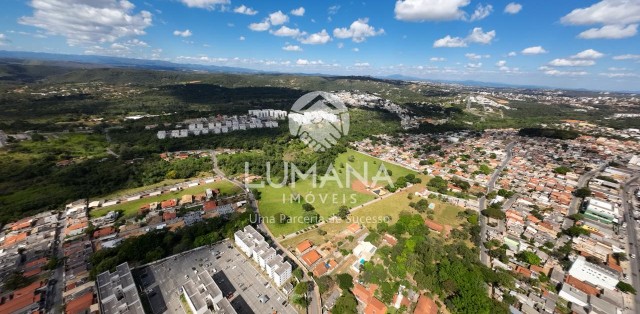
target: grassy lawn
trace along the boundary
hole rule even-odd
[[[150,189],[154,189],[160,187],[177,184],[177,183],[186,182],[193,179],[167,179],[160,182],[153,184],[140,187],[123,190],[112,193],[108,195],[101,196],[100,198],[111,199],[134,194],[145,191]]]
[[[400,213],[403,211],[413,214],[419,213],[408,205],[410,202],[419,200],[418,196],[409,201],[408,194],[416,192],[424,189],[424,184],[417,184],[407,189],[369,205],[359,208],[351,214],[351,221],[358,221],[371,230],[376,228],[377,222],[381,220],[386,216],[390,216],[391,220],[388,224],[393,225],[399,218]],[[288,239],[283,241],[282,244],[287,247],[293,247],[307,238],[315,244],[320,244],[330,240],[337,234],[345,229],[350,224],[346,222],[338,222],[336,223],[328,223],[318,228]],[[429,199],[428,202],[436,204],[435,209],[434,220],[439,223],[447,225],[456,226],[464,221],[457,218],[457,214],[465,209],[460,207],[436,200]],[[318,229],[325,230],[327,234],[322,236],[318,233]],[[425,219],[427,214],[421,214]]]
[[[146,204],[154,202],[159,202],[174,198],[178,198],[188,194],[197,194],[204,193],[207,188],[219,189],[222,195],[231,195],[239,193],[241,189],[235,185],[225,180],[189,188],[183,190],[137,200],[127,202],[104,208],[95,209],[90,212],[90,217],[98,217],[106,215],[109,211],[124,210],[124,217],[132,217],[136,215],[140,207]]]
[[[340,179],[340,184],[333,180],[329,180],[321,187],[319,182],[314,189],[311,178],[296,182],[295,187],[290,186],[279,188],[275,188],[268,185],[261,189],[261,199],[259,203],[261,215],[266,218],[267,225],[275,236],[287,234],[303,229],[308,225],[299,219],[303,214],[302,205],[304,201],[299,202],[291,201],[292,196],[300,195],[301,199],[306,199],[322,217],[326,218],[336,213],[339,207],[343,205],[350,207],[355,207],[374,199],[375,195],[370,192],[353,190],[350,186],[346,186],[346,165],[348,164],[359,174],[369,181],[376,175],[382,161],[373,157],[366,156],[351,149],[337,157],[334,165]],[[391,175],[393,182],[399,177],[410,173],[417,174],[411,170],[384,162],[385,168],[393,173]],[[277,224],[274,220],[269,218],[280,212],[292,218],[292,222],[285,224]],[[377,185],[387,185],[387,181],[379,181]],[[356,181],[355,176],[351,176],[351,181]],[[348,160],[353,155],[353,162]],[[365,173],[365,163],[367,169]]]
[[[103,135],[97,134],[70,133],[68,134],[61,134],[56,137],[50,136],[49,139],[41,141],[20,141],[14,149],[16,151],[39,155],[57,155],[58,158],[63,159],[71,157],[102,157],[107,156],[106,149],[108,145]]]

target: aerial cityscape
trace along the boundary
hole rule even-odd
[[[0,24],[0,314],[203,314],[207,313],[394,314],[508,313],[513,314],[640,314],[640,47],[639,42],[640,0],[533,1],[405,0],[364,2],[193,0],[13,0],[4,2]]]

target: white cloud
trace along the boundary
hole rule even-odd
[[[257,23],[252,23],[247,27],[253,31],[259,31],[259,32],[268,30],[269,29],[271,25],[269,21],[269,19],[266,19],[261,22]]]
[[[613,60],[640,60],[640,55],[630,54],[624,54],[626,55],[621,55],[615,56],[614,55]]]
[[[334,5],[328,8],[328,13],[329,15],[333,15],[337,14],[337,13],[341,7],[340,5]]]
[[[231,2],[228,0],[180,0],[180,2],[191,8],[195,8],[212,9],[216,6],[214,5],[221,5],[228,4]]]
[[[269,21],[270,21],[272,25],[280,25],[288,22],[289,21],[289,17],[281,11],[277,11],[270,14],[269,15]]]
[[[470,4],[470,0],[397,0],[395,6],[395,18],[399,20],[408,21],[435,21],[456,20],[465,19],[466,13],[460,9]]]
[[[494,30],[487,32],[483,32],[482,28],[478,27],[477,27],[472,30],[471,34],[467,37],[467,41],[475,43],[485,44],[489,44],[495,38],[496,34],[495,30]]]
[[[513,51],[509,52],[507,56],[512,57],[513,57],[517,56],[517,52]]]
[[[554,59],[548,64],[552,66],[565,67],[573,67],[586,66],[590,66],[595,65],[595,61],[591,60],[566,59]]]
[[[173,33],[173,35],[183,37],[188,37],[192,36],[192,32],[188,29],[187,29],[183,31],[175,30]]]
[[[144,42],[144,41],[137,39],[131,39],[126,42],[126,45],[131,46],[145,47],[149,47],[148,43]]]
[[[433,62],[442,62],[446,61],[446,58],[440,57],[434,57],[430,58],[430,61]]]
[[[602,0],[586,8],[578,8],[561,18],[562,23],[570,25],[604,25],[599,28],[595,27],[587,30],[578,35],[579,38],[588,39],[598,39],[602,38],[611,39],[618,39],[631,37],[637,35],[637,28],[640,21],[640,1],[634,0]]]
[[[600,28],[592,28],[582,32],[578,36],[579,38],[586,39],[619,39],[631,37],[635,36],[637,33],[638,24],[631,24],[626,26],[622,25],[606,25]]]
[[[507,62],[508,61],[502,60],[501,60],[497,62],[496,65],[498,67],[502,67],[506,66]]]
[[[546,75],[553,76],[583,76],[588,74],[587,72],[583,71],[560,71],[555,69],[544,67],[540,69],[543,70]]]
[[[640,2],[633,0],[603,0],[585,8],[579,8],[574,10],[565,16],[561,18],[561,22],[565,24],[576,25],[588,25],[592,24],[613,25],[625,25],[640,22]]]
[[[351,38],[355,42],[359,43],[365,41],[366,37],[370,37],[380,35],[384,33],[384,29],[379,29],[377,30],[372,26],[368,24],[368,18],[362,18],[355,21],[347,28],[338,28],[334,29],[333,34],[335,37],[343,39],[347,38]]]
[[[587,49],[572,56],[569,58],[576,59],[598,59],[604,56],[604,54],[595,50],[591,49]]]
[[[476,9],[470,18],[470,21],[474,21],[481,20],[487,17],[492,13],[493,9],[492,5],[488,5],[484,6],[482,4],[478,4]]]
[[[622,78],[635,77],[639,77],[639,75],[635,73],[599,73],[599,75],[605,76],[609,78]]]
[[[629,69],[625,68],[611,67],[609,67],[608,70],[611,71],[626,71]]]
[[[238,39],[241,41],[244,41],[246,38],[244,36],[240,36]]]
[[[547,53],[547,51],[541,46],[532,46],[534,47],[529,47],[522,50],[521,53],[525,55],[534,55]]]
[[[303,16],[305,12],[305,8],[303,7],[301,7],[290,11],[291,14],[295,16]]]
[[[522,5],[514,2],[508,3],[504,10],[505,13],[511,14],[515,14],[519,13],[522,9]]]
[[[344,47],[344,43],[341,43],[341,42],[337,44],[337,47],[340,49]]]
[[[353,50],[351,51],[355,52],[359,52],[359,48],[355,47],[351,49]]]
[[[482,63],[480,62],[476,63],[469,63],[465,66],[468,68],[470,68],[475,69],[473,68],[478,68],[482,67]]]
[[[367,62],[363,62],[361,63],[355,63],[354,66],[357,67],[368,67],[371,65]]]
[[[152,14],[147,11],[133,12],[135,6],[127,0],[115,1],[54,0],[33,0],[28,3],[33,9],[33,16],[22,16],[18,21],[21,24],[33,26],[45,30],[47,34],[64,36],[70,45],[113,42],[123,37],[145,35],[145,29],[152,25]]]
[[[241,6],[235,8],[233,11],[236,13],[247,15],[255,15],[259,12],[242,4]]]
[[[0,33],[0,46],[4,45],[10,42],[8,38],[7,38],[5,34]]]
[[[324,64],[322,60],[312,60],[302,59],[298,59],[296,62],[297,65],[322,65]]]
[[[327,31],[324,28],[323,30],[317,33],[311,34],[305,37],[299,39],[300,42],[304,44],[326,44],[329,40],[330,42],[331,38]]]
[[[465,40],[459,37],[452,37],[448,35],[443,38],[439,39],[434,42],[433,47],[437,48],[448,47],[452,48],[467,47],[467,44]]]
[[[272,35],[283,37],[292,37],[296,38],[302,35],[304,35],[304,32],[302,32],[298,29],[293,29],[283,25],[278,30],[274,31],[270,31]]]
[[[464,56],[471,60],[478,60],[484,58],[490,58],[490,55],[480,55],[473,53],[468,53]]]
[[[303,50],[300,46],[296,45],[288,45],[281,48],[286,51],[294,51],[299,52],[303,51]]]

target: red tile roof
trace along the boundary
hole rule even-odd
[[[313,246],[312,242],[307,239],[299,243],[296,247],[297,252],[300,254]]]
[[[177,205],[177,201],[175,199],[171,199],[169,200],[168,200],[161,202],[161,208],[165,208],[174,207]]]
[[[313,250],[312,250],[302,256],[303,261],[309,266],[313,265],[316,262],[321,258],[321,255],[315,249]]]
[[[97,230],[93,233],[93,237],[96,238],[98,238],[113,234],[114,232],[115,234],[115,228],[110,226],[108,227],[102,228]]]
[[[164,212],[162,217],[163,221],[169,221],[177,217],[177,213],[176,212],[172,212],[166,211]]]
[[[565,281],[568,284],[585,293],[589,295],[599,295],[600,291],[595,287],[576,278],[569,275],[568,275]]]
[[[416,314],[437,314],[438,310],[438,308],[434,301],[430,298],[426,297],[425,295],[421,295],[418,300],[416,307],[413,313]]]
[[[92,291],[88,291],[82,295],[70,301],[66,302],[65,311],[66,314],[78,314],[82,313],[83,314],[87,312],[90,307],[93,303],[94,296]]]
[[[364,311],[365,314],[386,314],[387,308],[384,303],[381,302],[381,301],[374,297],[372,297],[369,301]]]
[[[203,205],[203,209],[205,212],[210,211],[211,211],[217,208],[217,204],[216,201],[205,201]]]
[[[425,224],[429,229],[442,233],[444,230],[444,226],[434,221],[427,219],[425,219]]]
[[[361,229],[361,227],[358,223],[354,223],[350,225],[347,228],[350,232],[355,233]]]

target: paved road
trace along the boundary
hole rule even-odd
[[[632,276],[632,284],[637,291],[640,291],[640,279],[638,255],[640,255],[638,244],[638,240],[636,232],[636,222],[633,218],[633,208],[632,203],[633,193],[635,185],[634,185],[640,178],[640,174],[635,174],[631,179],[624,183],[622,191],[622,200],[623,204],[622,206],[627,219],[627,234],[630,246],[629,253],[636,255],[636,259],[630,259],[630,265]],[[640,306],[640,293],[635,295],[635,305],[636,313]]]
[[[63,304],[64,270],[64,263],[60,262],[58,266],[53,272],[52,280],[49,281],[48,293],[45,306],[46,312],[50,314],[56,314],[61,312],[59,306]],[[55,242],[53,247],[52,256],[57,256],[60,261],[64,260],[63,244],[64,236],[63,231],[66,226],[66,221],[65,219],[64,212],[58,215],[58,222],[56,228]]]
[[[494,190],[495,184],[499,176],[502,171],[507,165],[513,157],[513,148],[517,142],[512,142],[507,144],[506,149],[506,155],[504,159],[498,168],[496,168],[489,181],[487,184],[487,194],[492,192]],[[487,218],[480,214],[479,216],[479,220],[481,228],[481,231],[480,231],[482,242],[486,242],[487,230]],[[489,257],[487,253],[487,249],[481,244],[480,247],[480,259],[483,264],[489,266]],[[484,196],[479,199],[479,210],[480,212],[486,208],[486,197]]]
[[[602,171],[607,167],[608,163],[606,162],[597,168],[590,171],[584,174],[579,178],[578,182],[577,189],[585,187],[588,183],[594,176]],[[582,199],[574,195],[569,206],[568,215],[572,215],[577,213],[582,200]]]

